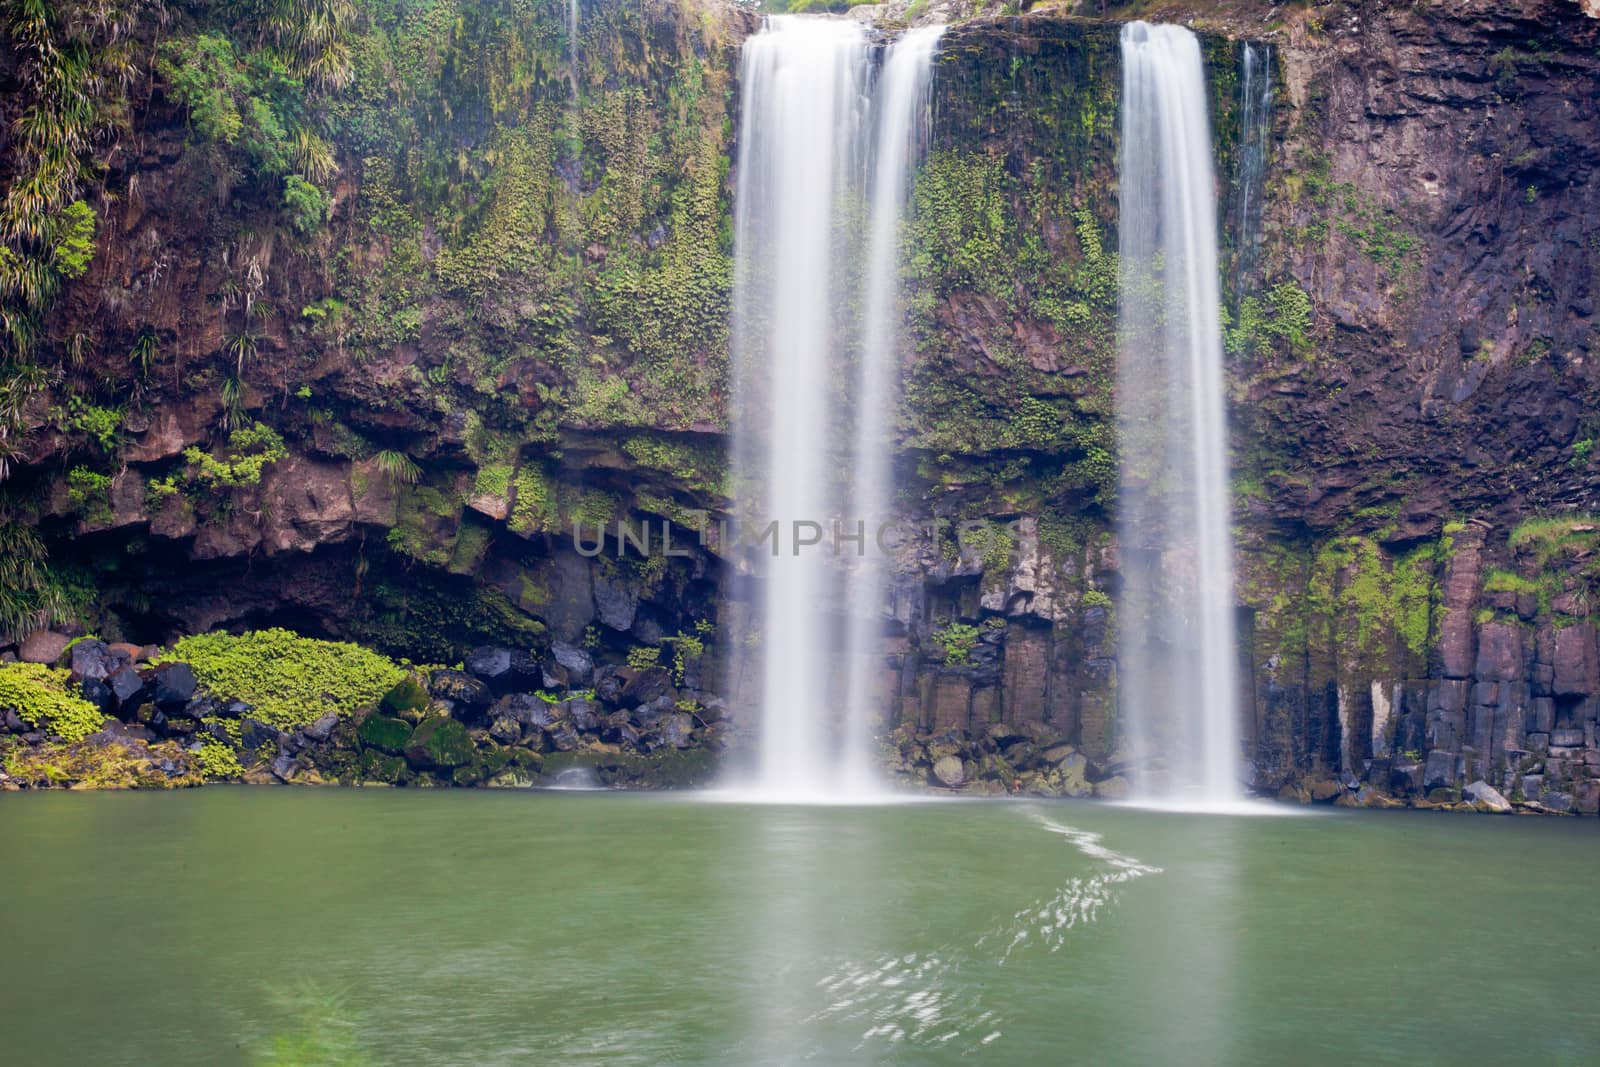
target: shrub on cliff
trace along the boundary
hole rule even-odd
[[[218,633],[183,637],[161,661],[189,663],[201,684],[215,697],[252,704],[254,717],[281,730],[292,730],[308,725],[331,709],[342,715],[373,704],[406,676],[404,669],[386,657],[353,644],[310,639],[283,629],[269,629],[237,635]]]
[[[101,729],[106,717],[95,705],[75,694],[70,687],[70,679],[67,671],[30,663],[0,664],[0,709],[13,709],[27,724],[43,729],[69,743],[80,741]]]

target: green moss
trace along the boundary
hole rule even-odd
[[[362,745],[395,755],[401,754],[412,736],[412,727],[403,720],[383,715],[371,715],[364,720],[358,730],[357,737]]]
[[[0,664],[0,708],[13,710],[29,725],[42,729],[68,743],[77,742],[102,729],[107,717],[94,705],[76,694],[68,671],[37,664]]]
[[[511,531],[526,536],[536,533],[557,531],[561,524],[555,493],[545,473],[538,466],[528,465],[518,469],[513,480],[514,494],[511,513],[507,525]]]
[[[217,698],[244,701],[254,707],[253,716],[284,731],[308,725],[330,710],[344,715],[375,703],[406,676],[402,668],[386,657],[352,644],[305,638],[284,629],[268,629],[237,635],[217,633],[184,637],[161,660],[189,663],[203,687]]]
[[[424,719],[413,732],[407,749],[419,749],[424,752],[429,763],[437,767],[451,768],[467,765],[472,761],[475,750],[472,740],[465,726],[453,719],[437,716]]]
[[[1514,572],[1499,568],[1491,568],[1486,575],[1484,582],[1484,591],[1488,593],[1535,594],[1539,592],[1538,584],[1519,575]]]
[[[387,714],[393,715],[409,711],[423,711],[428,707],[429,697],[426,689],[415,676],[409,675],[403,678],[384,695],[380,703],[380,709]]]
[[[1331,540],[1316,556],[1307,586],[1309,611],[1332,622],[1340,612],[1348,612],[1355,621],[1354,644],[1363,651],[1382,653],[1394,636],[1414,657],[1424,657],[1437,627],[1439,608],[1437,574],[1442,552],[1438,544],[1425,544],[1392,561],[1373,540],[1358,535]]]

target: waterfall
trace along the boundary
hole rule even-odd
[[[1123,88],[1120,175],[1120,336],[1118,409],[1121,446],[1119,529],[1124,584],[1119,606],[1119,691],[1125,734],[1138,770],[1134,789],[1144,797],[1208,806],[1238,799],[1238,698],[1226,417],[1219,321],[1216,196],[1204,73],[1198,41],[1188,29],[1133,22],[1122,29]]]
[[[900,233],[911,171],[924,139],[933,58],[944,27],[934,26],[911,30],[889,48],[875,92],[876,125],[869,217],[865,308],[857,386],[852,495],[848,521],[861,522],[868,535],[891,516],[893,491],[890,417],[898,402],[898,326],[901,320]],[[871,763],[870,741],[874,704],[873,683],[882,659],[880,651],[887,560],[870,545],[849,582],[847,602],[847,672],[843,785],[855,793],[872,791],[876,775]]]
[[[1241,60],[1239,133],[1236,184],[1239,200],[1237,211],[1238,228],[1236,236],[1238,289],[1242,294],[1250,283],[1257,265],[1261,228],[1265,167],[1270,138],[1272,94],[1272,51],[1270,45],[1243,43]]]
[[[895,401],[898,233],[937,31],[918,31],[888,49],[877,77],[866,27],[848,20],[775,16],[743,46],[736,202],[732,357],[735,390],[733,516],[748,534],[778,523],[773,539],[756,543],[742,565],[754,575],[756,640],[736,670],[760,720],[755,783],[764,794],[817,800],[872,791],[869,727],[870,673],[863,665],[881,629],[882,565],[868,556],[874,546],[833,540],[836,523],[853,533],[856,521],[887,510],[890,495],[889,414]],[[864,288],[864,306],[858,315],[855,293]]]

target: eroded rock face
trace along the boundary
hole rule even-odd
[[[669,120],[698,136],[695,155],[659,161],[661,201],[623,219],[560,167],[533,176],[568,188],[604,232],[559,235],[579,269],[570,316],[537,304],[543,281],[507,265],[446,284],[440,279],[484,258],[445,235],[474,229],[419,214],[354,145],[336,144],[342,174],[334,212],[351,273],[287,270],[283,263],[332,261],[332,244],[293,246],[274,202],[196,200],[182,190],[216,184],[173,103],[157,92],[135,106],[142,196],[130,196],[121,162],[106,177],[123,210],[103,219],[95,272],[68,287],[46,326],[51,337],[97,336],[83,373],[125,381],[130,343],[148,325],[164,352],[139,401],[119,394],[121,444],[102,498],[75,500],[65,472],[98,446],[45,416],[66,394],[41,397],[14,484],[42,501],[34,518],[60,561],[122,556],[117,571],[101,571],[96,632],[155,645],[179,633],[282,621],[438,663],[490,650],[442,695],[478,728],[570,745],[600,731],[630,746],[678,727],[676,692],[732,686],[735,586],[717,533],[662,567],[620,557],[614,529],[593,557],[571,543],[570,527],[724,507],[722,289],[663,318],[644,292],[619,301],[608,265],[638,254],[647,280],[666,251],[698,263],[687,239],[731,210],[719,180],[739,42],[756,18],[730,9],[693,25],[670,5],[647,5],[649,55],[609,75],[645,90],[633,119],[646,137]],[[1587,462],[1600,370],[1600,251],[1590,238],[1600,210],[1600,72],[1593,0],[1474,1],[1453,5],[1327,5],[1277,13],[1275,120],[1259,266],[1228,283],[1233,323],[1251,296],[1270,323],[1306,298],[1306,342],[1229,336],[1248,752],[1261,791],[1357,778],[1413,796],[1471,781],[1584,809],[1600,686],[1591,590],[1560,575],[1583,557],[1514,551],[1510,530],[1530,515],[1600,508],[1600,467]],[[1119,616],[1114,507],[1115,249],[1116,25],[1037,13],[952,25],[940,57],[922,217],[964,237],[947,248],[930,227],[905,349],[904,518],[977,521],[1007,533],[988,550],[922,534],[896,554],[881,611],[886,640],[874,681],[883,727],[992,740],[991,727],[1047,726],[1078,751],[1061,764],[1021,747],[962,752],[986,783],[1038,780],[1069,795],[1101,781],[1116,746],[1117,628],[1151,624]],[[284,456],[227,493],[199,491],[183,449],[225,458],[231,429],[257,418],[283,436]],[[226,427],[220,382],[240,370],[225,348],[238,327],[219,299],[252,259],[271,307]],[[152,698],[133,654],[84,640],[70,662],[102,707]],[[596,665],[713,620],[722,631],[677,682]],[[1206,36],[1219,161],[1236,156],[1235,41]],[[560,340],[607,356],[605,381],[578,380],[549,352],[551,320],[600,331]],[[715,87],[690,114],[670,114],[655,92],[692,53]],[[704,175],[711,219],[660,225],[679,182]],[[565,713],[490,703],[510,691],[591,687]],[[1260,4],[1213,4],[1206,23],[1244,37],[1265,32]],[[422,300],[406,305],[384,268],[403,255]],[[406,221],[395,232],[370,230],[371,204],[391,202]],[[284,246],[212,244],[214,234],[283,233]],[[978,243],[962,224],[992,210],[1006,231]],[[533,136],[546,127],[537,109],[506,117],[506,128]],[[1224,228],[1237,222],[1237,184],[1222,174]],[[605,190],[616,185],[610,154],[588,150]],[[349,317],[337,329],[316,316],[335,295]],[[105,280],[150,278],[137,302]],[[1157,2],[1143,14],[1191,17],[1189,7]],[[593,48],[623,46],[598,19]],[[405,452],[419,469],[396,475],[389,452]],[[486,172],[518,155],[497,143]]]

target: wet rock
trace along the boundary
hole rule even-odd
[[[299,769],[298,762],[286,754],[275,759],[271,765],[271,771],[274,777],[285,783],[292,781]]]
[[[320,743],[328,740],[339,724],[339,716],[337,712],[330,711],[321,716],[303,730],[305,737],[312,741]]]
[[[605,667],[596,672],[594,686],[597,698],[608,705],[616,705],[620,703],[623,690],[628,680],[623,675],[620,669],[613,667]]]
[[[581,743],[581,739],[569,721],[562,719],[545,728],[544,733],[552,748],[560,752],[569,752],[578,748]]]
[[[637,591],[626,576],[619,574],[613,576],[598,570],[593,573],[593,592],[594,604],[601,622],[610,629],[625,632],[632,627],[638,607]]]
[[[1424,765],[1418,762],[1408,760],[1394,763],[1390,776],[1390,791],[1403,796],[1423,793],[1424,788]]]
[[[185,706],[194,696],[197,688],[197,680],[191,667],[185,663],[165,663],[155,667],[151,681],[152,698],[159,708],[168,709]]]
[[[240,729],[241,747],[251,751],[275,747],[281,742],[282,735],[275,727],[252,718],[247,718],[242,721]]]
[[[20,662],[39,664],[54,664],[61,658],[71,640],[68,636],[53,631],[41,630],[29,634],[23,641],[16,652]]]
[[[469,714],[482,711],[490,706],[493,698],[489,688],[481,681],[461,671],[442,669],[433,672],[430,678],[429,690],[434,697],[449,701],[453,705]]]
[[[634,708],[632,713],[633,721],[643,728],[653,728],[663,716],[673,711],[675,707],[674,694],[667,693]]]
[[[70,660],[72,676],[82,681],[95,680],[103,681],[130,662],[128,658],[113,652],[107,644],[96,639],[88,639],[77,642],[71,649]]]
[[[1088,761],[1082,754],[1074,751],[1066,754],[1056,761],[1055,772],[1059,779],[1054,783],[1061,794],[1074,797],[1081,797],[1091,795],[1092,787],[1087,779]]]
[[[600,728],[601,739],[608,743],[635,747],[640,741],[640,733],[631,721],[627,712],[616,712],[605,717]]]
[[[513,745],[519,743],[522,737],[522,726],[516,719],[506,715],[499,715],[492,718],[489,733],[490,737],[498,743],[504,745]]]
[[[146,691],[146,682],[132,666],[121,666],[106,678],[106,682],[117,708],[124,713],[136,709]]]
[[[657,666],[645,668],[635,671],[622,688],[618,701],[624,708],[634,708],[650,703],[670,694],[675,699],[671,673],[664,667]]]
[[[1456,773],[1457,759],[1453,754],[1439,750],[1435,750],[1428,753],[1423,773],[1423,789],[1428,790],[1452,786],[1456,781]]]
[[[947,755],[940,758],[933,763],[932,772],[933,776],[938,783],[949,788],[957,788],[961,786],[965,779],[962,761],[953,755]]]
[[[502,691],[512,678],[512,650],[508,648],[484,646],[472,649],[466,657],[464,662],[465,672],[491,686]]]
[[[586,733],[598,731],[601,725],[601,708],[595,701],[580,697],[575,697],[566,702],[567,713],[575,728]]]
[[[1481,779],[1466,785],[1463,791],[1463,796],[1483,808],[1493,812],[1502,813],[1512,811],[1512,806],[1500,792]]]
[[[554,660],[566,673],[570,685],[581,687],[589,685],[593,678],[594,670],[593,659],[587,651],[570,643],[558,641],[551,645],[551,655]]]
[[[679,749],[688,748],[692,744],[693,720],[690,715],[678,712],[662,716],[657,728],[661,739],[665,744]]]
[[[1343,785],[1334,779],[1318,778],[1307,783],[1307,788],[1314,803],[1324,803],[1332,800],[1344,791]]]
[[[556,719],[560,712],[559,705],[554,705],[534,694],[521,693],[501,697],[490,710],[491,718],[508,718],[522,727],[534,730],[541,729]]]
[[[81,683],[80,691],[83,698],[93,704],[100,710],[108,713],[115,709],[115,697],[104,679],[92,678]]]
[[[1094,784],[1094,795],[1103,799],[1114,800],[1125,799],[1129,793],[1130,785],[1127,779],[1121,776],[1114,776]]]
[[[197,697],[190,700],[181,708],[170,709],[168,713],[169,717],[182,717],[197,721],[217,715],[219,709],[214,701],[207,697]]]

